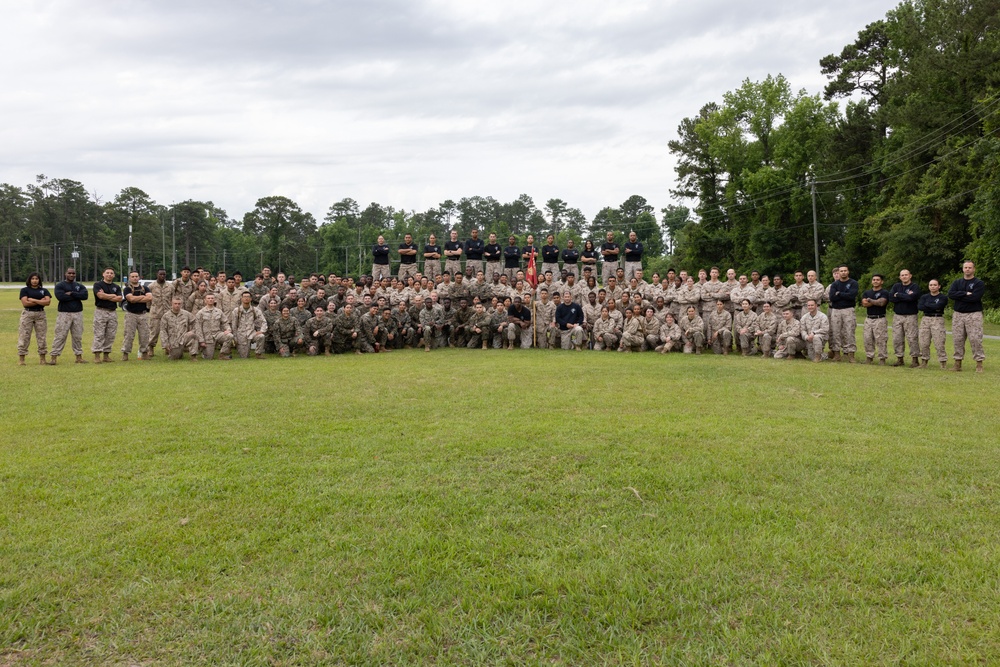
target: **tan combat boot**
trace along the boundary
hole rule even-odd
[[[928,366],[928,360],[922,359],[920,359],[920,365],[921,369],[925,369],[926,370]]]
[[[893,367],[902,367],[905,365],[903,357],[899,356],[897,356],[897,360],[896,361],[893,365]]]
[[[94,354],[94,364],[98,364],[102,363],[101,354],[102,353],[96,352]]]
[[[48,364],[46,360],[46,356],[45,354],[40,354],[39,356],[40,360],[39,364],[43,366],[48,365]]]
[[[874,358],[872,357],[866,357],[865,365],[872,365],[874,361]]]
[[[83,357],[82,355],[76,355],[76,358],[75,363],[80,364],[84,364],[88,363]]]
[[[957,372],[961,372],[962,368],[962,360],[957,358],[954,362],[954,364],[953,371]]]
[[[947,362],[945,361],[941,361],[940,364],[942,370],[947,370]]]
[[[26,355],[19,355],[19,360],[18,365],[22,366],[26,365],[25,358]]]
[[[129,360],[129,354],[127,353],[122,353],[121,361],[126,362],[130,361]]]
[[[856,353],[852,352],[850,353],[846,353],[847,359],[850,364],[856,363],[855,362],[855,354]]]
[[[813,362],[816,363],[821,363],[823,357],[819,354],[815,354],[813,357]]]
[[[56,356],[51,356],[50,360],[47,364],[53,366],[57,365],[57,361],[58,357]]]
[[[919,357],[912,357],[911,359],[911,363],[910,368],[917,368],[921,366]]]
[[[983,372],[983,361],[977,361],[976,364],[976,371],[974,372],[981,373]]]
[[[832,361],[837,362],[841,361],[841,352],[839,351],[834,351],[832,354]]]
[[[488,349],[487,342],[484,340],[482,343],[482,348],[483,350],[487,350]]]
[[[112,363],[113,361],[110,356],[110,353],[104,353],[103,358],[103,363]]]

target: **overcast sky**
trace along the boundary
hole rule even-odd
[[[559,1],[355,0],[111,2],[4,0],[0,14],[0,65],[2,93],[0,181],[25,186],[38,174],[75,179],[106,200],[128,185],[142,188],[160,203],[209,198],[239,219],[261,196],[284,194],[321,219],[331,204],[345,197],[420,211],[449,198],[480,195],[507,201],[527,192],[539,207],[556,196],[592,217],[601,208],[640,193],[659,209],[669,204],[675,164],[666,147],[681,120],[743,81],[783,73],[796,89],[820,92],[824,84],[817,60],[853,41],[858,31],[897,4],[886,0],[659,1]]]

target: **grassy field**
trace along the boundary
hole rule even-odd
[[[16,367],[16,294],[0,293],[0,388],[0,665],[71,664],[761,664],[990,664],[1000,655],[1000,422],[998,342],[988,341],[986,374],[701,356],[447,350],[379,355],[203,363],[165,362]]]

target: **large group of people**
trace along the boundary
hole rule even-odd
[[[692,274],[672,269],[647,281],[642,268],[643,247],[633,232],[621,248],[610,231],[600,248],[588,240],[582,249],[557,247],[551,234],[539,249],[530,234],[524,247],[512,235],[502,247],[493,233],[484,242],[475,230],[465,242],[453,231],[442,247],[432,235],[421,253],[409,234],[396,250],[398,271],[390,272],[393,251],[381,236],[374,246],[372,274],[358,278],[313,274],[299,280],[265,267],[246,285],[240,272],[229,275],[184,267],[179,278],[169,281],[161,268],[153,281],[142,281],[134,270],[120,286],[111,267],[88,291],[71,268],[54,288],[58,311],[52,350],[48,352],[45,309],[52,299],[37,273],[32,273],[21,291],[22,312],[18,340],[19,364],[25,364],[31,333],[35,334],[40,364],[56,365],[69,337],[77,363],[85,363],[82,337],[84,304],[93,293],[93,362],[111,362],[119,321],[117,309],[125,310],[121,360],[128,361],[137,337],[137,359],[152,359],[158,343],[169,359],[230,359],[233,348],[242,357],[378,353],[407,348],[546,349],[740,355],[780,359],[856,361],[856,307],[865,308],[863,334],[865,362],[885,365],[889,360],[887,313],[891,303],[894,366],[927,367],[934,349],[940,368],[947,368],[944,313],[950,301],[953,310],[954,370],[961,370],[968,340],[978,372],[983,369],[983,281],[975,277],[974,262],[963,262],[963,275],[944,292],[939,281],[931,278],[924,291],[904,269],[891,287],[883,275],[873,275],[869,289],[862,291],[847,266],[837,267],[828,286],[823,285],[814,271],[796,271],[787,285],[780,275],[722,273],[715,267]]]

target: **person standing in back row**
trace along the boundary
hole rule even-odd
[[[932,279],[928,285],[929,292],[921,295],[918,304],[918,308],[923,314],[919,328],[919,339],[921,363],[921,367],[926,368],[930,358],[930,346],[933,341],[942,370],[947,368],[947,354],[945,345],[946,337],[946,328],[944,322],[944,313],[948,300],[947,296],[940,291],[940,284],[938,280]]]
[[[47,343],[47,321],[44,309],[51,303],[51,296],[47,289],[43,287],[40,274],[33,271],[27,278],[25,286],[20,291],[20,301],[23,307],[19,323],[18,344],[19,365],[24,365],[32,332],[34,331],[36,338],[36,345],[40,359],[40,365],[46,365]]]
[[[614,233],[610,231],[606,233],[606,242],[602,244],[600,250],[603,262],[602,269],[602,286],[607,287],[609,279],[616,276],[620,251],[619,245],[614,242]]]
[[[889,292],[883,288],[883,276],[875,273],[872,277],[872,288],[862,293],[862,306],[866,308],[866,318],[863,331],[863,339],[867,364],[872,364],[877,352],[880,365],[885,365],[887,358],[888,331],[886,317],[886,307],[889,301]]]
[[[95,356],[94,363],[102,363],[101,356],[103,352],[103,363],[113,362],[110,356],[116,335],[118,324],[117,308],[124,298],[120,287],[114,283],[115,271],[111,268],[106,268],[103,273],[103,279],[94,284],[93,291],[95,298],[95,308],[93,324],[93,336],[92,351]]]
[[[138,271],[130,271],[128,281],[122,291],[124,299],[123,308],[125,312],[125,330],[122,347],[122,361],[128,361],[134,339],[138,333],[139,343],[138,347],[139,359],[144,359],[143,354],[148,354],[149,338],[149,306],[152,300],[152,295],[147,288],[140,283]]]
[[[909,270],[904,269],[899,273],[900,280],[889,289],[889,301],[894,304],[893,331],[893,342],[896,359],[895,366],[904,366],[905,347],[908,343],[911,360],[911,368],[919,368],[919,334],[917,318],[919,300],[921,293],[920,287],[912,282],[912,276]]]
[[[985,292],[985,282],[975,277],[975,264],[968,259],[962,265],[963,277],[952,283],[947,296],[953,303],[954,312],[953,317],[954,370],[961,372],[965,351],[965,342],[968,338],[977,367],[975,372],[982,372],[985,355],[983,347],[983,308],[982,299]]]
[[[856,349],[856,320],[855,309],[859,292],[859,286],[856,280],[851,279],[849,269],[846,265],[842,265],[837,268],[839,278],[830,285],[829,292],[830,309],[829,324],[829,342],[834,361],[841,361],[841,353],[850,363],[854,363],[854,356]]]
[[[76,272],[75,268],[68,268],[65,273],[64,280],[55,286],[55,294],[58,302],[55,334],[49,362],[50,365],[56,365],[57,361],[63,350],[68,335],[72,335],[72,348],[76,358],[76,363],[88,363],[83,358],[82,334],[83,330],[83,306],[82,302],[87,300],[89,296],[88,290],[83,285],[76,281]]]
[[[643,244],[638,240],[635,232],[631,231],[629,235],[629,239],[625,246],[624,270],[626,283],[635,277],[637,271],[642,271],[642,266]]]

